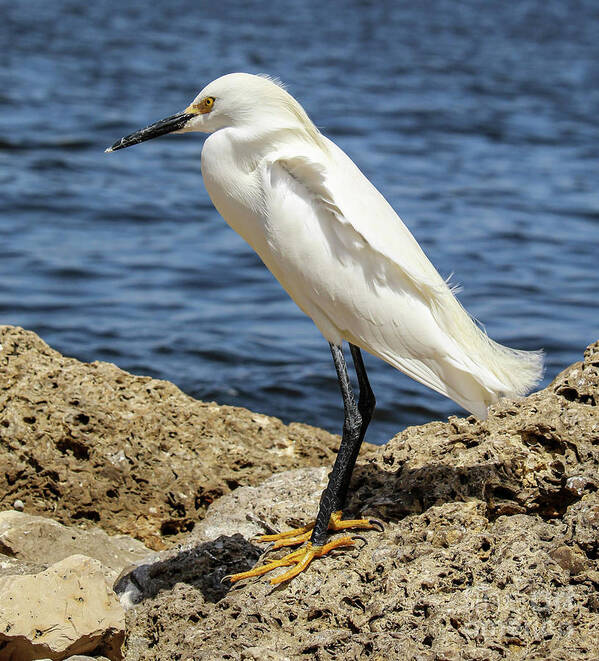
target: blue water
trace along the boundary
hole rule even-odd
[[[301,314],[251,251],[214,211],[200,179],[201,135],[168,136],[107,156],[103,148],[127,133],[184,108],[206,82],[229,71],[264,72],[281,77],[325,133],[341,145],[396,208],[441,273],[463,284],[462,302],[496,340],[518,348],[547,350],[546,383],[599,337],[599,223],[599,5],[593,0],[574,2],[521,0],[517,3],[341,1],[264,2],[176,0],[168,3],[62,0],[19,0],[3,4],[0,26],[0,321],[33,329],[60,352],[86,360],[108,360],[131,372],[169,379],[194,396],[339,430],[343,413],[328,347],[310,320]],[[458,407],[373,358],[366,357],[379,407],[368,438],[380,443],[405,426],[457,413]]]

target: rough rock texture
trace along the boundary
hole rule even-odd
[[[124,605],[131,606],[157,594],[162,590],[169,590],[178,583],[190,584],[201,590],[206,600],[214,603],[225,596],[230,587],[224,576],[251,568],[263,552],[249,541],[257,535],[276,531],[269,522],[283,522],[282,527],[287,528],[300,525],[317,511],[320,495],[326,485],[328,470],[324,468],[306,468],[276,474],[257,487],[242,487],[216,501],[209,509],[206,518],[198,524],[185,543],[160,554],[149,562],[123,572],[114,585]]]
[[[80,555],[72,555],[37,575],[11,576],[0,578],[0,658],[4,661],[27,661],[40,658],[63,659],[74,654],[98,651],[113,661],[119,661],[122,657],[120,650],[124,635],[124,613],[111,587],[115,574],[96,560]]]
[[[264,578],[230,586],[223,577],[254,564],[265,549],[251,539],[256,533],[302,524],[313,517],[337,439],[321,431],[280,422],[242,410],[195,402],[167,383],[131,376],[108,364],[84,365],[55,353],[30,332],[0,327],[0,497],[6,508],[22,499],[26,512],[50,513],[65,523],[93,525],[94,519],[109,532],[124,532],[167,549],[122,572],[114,586],[128,610],[123,652],[127,661],[351,659],[485,660],[508,659],[598,659],[599,639],[599,342],[586,349],[584,360],[563,371],[548,388],[523,400],[500,402],[483,423],[471,417],[406,429],[383,447],[366,451],[355,470],[347,516],[364,513],[385,520],[385,532],[362,532],[368,544],[318,560],[289,584],[274,587]],[[0,558],[0,572],[37,572],[35,563],[17,568],[15,558]]]
[[[55,352],[33,333],[11,326],[0,326],[0,489],[0,509],[10,509],[15,501],[22,499],[26,512],[47,515],[64,523],[99,524],[106,532],[131,534],[155,550],[171,545],[181,533],[190,531],[215,499],[241,485],[255,484],[277,471],[308,465],[331,465],[340,439],[324,431],[301,424],[284,425],[280,420],[241,409],[193,400],[169,382],[131,375],[108,363],[85,364]]]
[[[312,518],[322,472],[306,469],[279,475],[254,488],[239,489],[216,502],[185,545],[163,553],[157,562],[121,576],[116,587],[134,606],[127,613],[126,659],[346,659],[492,659],[598,659],[599,635],[599,345],[588,347],[584,360],[563,371],[548,388],[523,400],[502,402],[493,408],[487,421],[458,419],[406,429],[356,468],[348,513],[364,512],[386,520],[385,532],[366,532],[367,546],[317,561],[289,584],[272,587],[263,577],[229,589],[217,579],[252,564],[262,549],[244,538],[266,527],[283,528]]]
[[[42,563],[23,561],[0,553],[0,577],[9,576],[33,574],[40,572],[47,568],[47,563]]]
[[[80,553],[95,559],[111,570],[119,572],[125,567],[149,556],[152,552],[140,542],[128,536],[110,536],[100,529],[86,530],[65,526],[48,518],[12,511],[0,512],[0,560],[4,556],[39,565],[48,565],[59,561],[69,556]]]
[[[93,657],[85,655],[76,655],[68,657],[65,661],[108,661],[107,657],[101,656],[95,656]],[[40,661],[47,661],[45,658]]]

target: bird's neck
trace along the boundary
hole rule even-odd
[[[237,167],[246,172],[252,171],[268,156],[288,149],[298,142],[308,143],[313,145],[312,138],[300,125],[278,126],[268,126],[264,126],[248,128],[244,127],[229,127],[218,131],[214,134],[215,142],[226,141],[235,158]]]

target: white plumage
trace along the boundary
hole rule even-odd
[[[267,78],[232,73],[209,84],[196,99],[215,96],[214,111],[192,120],[186,130],[210,130],[213,122],[217,129],[207,140],[202,151],[202,171],[207,190],[220,214],[254,249],[296,303],[312,319],[328,341],[339,345],[343,339],[355,344],[483,418],[489,405],[502,396],[523,395],[541,379],[542,353],[516,351],[493,342],[471,319],[391,206],[341,149],[319,133],[299,104],[282,87]],[[226,123],[215,116],[220,111]]]
[[[299,529],[261,536],[258,541],[272,542],[274,548],[304,545],[283,557],[228,577],[233,582],[262,575],[282,566],[291,568],[270,580],[274,585],[291,579],[306,569],[313,560],[337,548],[353,546],[356,539],[346,535],[326,543],[329,531],[381,529],[381,523],[371,519],[342,519],[356,459],[376,404],[360,351],[361,347],[484,419],[488,406],[502,396],[525,394],[541,377],[542,357],[539,352],[515,351],[493,342],[473,322],[392,208],[343,151],[319,132],[302,108],[281,86],[268,78],[242,74],[229,74],[210,83],[184,112],[153,124],[118,141],[108,151],[119,149],[171,132],[203,131],[211,133],[202,150],[202,173],[207,190],[220,214],[254,249],[295,302],[312,319],[329,342],[344,405],[344,423],[341,443],[314,522]],[[341,345],[348,340],[359,387],[359,398],[356,403]]]
[[[237,73],[224,76],[210,83],[184,112],[192,115],[179,132],[202,131],[211,133],[202,150],[202,169],[205,185],[216,208],[231,227],[247,241],[301,309],[312,318],[329,343],[351,342],[461,405],[482,419],[486,416],[488,406],[502,396],[524,395],[542,378],[542,352],[517,351],[495,343],[474,323],[393,209],[344,152],[318,131],[298,102],[277,83],[266,77]],[[207,110],[204,99],[214,99]]]

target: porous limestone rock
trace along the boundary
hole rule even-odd
[[[115,584],[115,589],[126,608],[156,595],[162,590],[169,591],[177,582],[192,585],[202,592],[207,600],[216,602],[228,592],[229,586],[226,575],[252,568],[262,551],[250,541],[258,535],[275,532],[275,526],[285,528],[300,524],[316,512],[322,490],[326,486],[327,470],[323,468],[305,468],[276,474],[257,487],[242,487],[219,499],[209,508],[207,516],[188,537],[185,543],[156,555],[153,560],[122,572]]]
[[[126,660],[166,661],[176,654],[195,661],[251,658],[335,660],[340,659],[497,660],[501,659],[562,660],[596,659],[599,642],[599,342],[587,348],[584,361],[564,370],[549,387],[524,399],[503,401],[493,407],[486,422],[467,417],[406,429],[355,469],[347,515],[364,514],[384,519],[385,532],[361,531],[368,544],[314,561],[308,570],[286,585],[271,586],[265,577],[217,588],[217,577],[249,567],[265,548],[249,537],[270,528],[284,528],[308,521],[314,515],[316,486],[314,470],[302,469],[278,475],[258,486],[223,495],[190,537],[184,557],[171,554],[144,569],[134,607],[127,611]],[[210,575],[195,574],[188,560],[196,552]],[[116,588],[128,585],[124,574]]]
[[[85,655],[73,655],[64,660],[67,661],[109,661],[107,657],[101,656],[93,656],[93,657]],[[53,661],[47,658],[45,659],[41,659],[38,661]]]
[[[385,532],[365,531],[355,547],[314,561],[308,570],[287,584],[272,587],[266,577],[230,585],[225,576],[253,565],[266,548],[253,539],[257,534],[304,524],[313,518],[338,439],[303,426],[284,426],[278,421],[241,410],[192,401],[170,384],[129,375],[107,364],[84,365],[53,352],[33,334],[5,326],[0,329],[0,367],[7,380],[0,392],[0,466],[0,496],[6,510],[22,499],[26,512],[51,513],[65,523],[100,524],[110,532],[123,532],[169,548],[122,572],[114,586],[127,606],[124,654],[127,661],[254,659],[351,659],[484,660],[515,659],[564,661],[597,659],[599,636],[599,341],[586,349],[583,361],[570,366],[545,389],[520,400],[505,400],[493,406],[486,422],[468,416],[406,429],[380,448],[365,450],[354,472],[346,515],[374,516],[385,521]],[[0,570],[37,571],[37,564],[9,565],[19,560],[4,557]],[[90,654],[118,654],[98,647]]]
[[[0,467],[0,509],[11,509],[15,500],[21,500],[27,513],[47,515],[65,524],[99,525],[110,534],[130,534],[156,550],[175,544],[181,535],[191,530],[216,498],[240,486],[258,483],[276,472],[303,466],[331,466],[340,438],[321,430],[301,424],[284,425],[280,420],[239,408],[195,401],[170,383],[127,373],[112,364],[100,362],[86,364],[63,356],[30,331],[10,326],[0,326]]]

